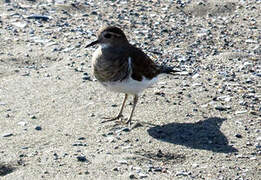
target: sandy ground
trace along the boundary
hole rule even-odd
[[[0,179],[143,179],[243,179],[254,180],[261,179],[261,106],[260,102],[261,72],[260,1],[224,1],[216,3],[215,1],[165,1],[160,3],[156,1],[137,2],[117,1],[11,1],[11,3],[0,2]],[[134,117],[134,123],[140,122],[141,126],[132,129],[127,126],[110,123],[100,123],[103,116],[115,116],[118,112],[124,95],[108,92],[95,80],[91,73],[91,55],[94,49],[85,49],[84,45],[94,40],[96,31],[104,24],[120,24],[132,43],[144,49],[144,51],[159,63],[164,62],[183,71],[176,75],[161,75],[158,83],[141,94]],[[131,109],[131,98],[123,114],[128,117]],[[41,18],[30,15],[46,15]]]

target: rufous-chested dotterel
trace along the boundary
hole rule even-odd
[[[120,119],[124,116],[122,114],[128,95],[134,95],[134,100],[132,110],[130,115],[126,123],[130,124],[138,99],[138,95],[145,89],[151,86],[157,80],[157,76],[161,73],[170,73],[175,72],[170,68],[165,68],[156,64],[141,50],[137,48],[130,44],[126,37],[124,33],[120,28],[114,26],[110,26],[103,28],[98,32],[98,36],[97,40],[87,45],[86,48],[94,45],[99,44],[99,48],[94,52],[92,60],[93,72],[96,79],[104,86],[109,90],[126,94],[122,104],[119,114],[114,118],[110,119],[106,121],[109,121]]]

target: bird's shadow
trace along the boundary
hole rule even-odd
[[[220,131],[220,127],[225,119],[223,118],[213,117],[194,123],[170,123],[165,125],[152,127],[147,130],[150,136],[159,140],[175,144],[183,145],[184,146],[195,149],[200,149],[212,151],[214,152],[225,153],[237,152],[237,149],[229,145],[226,136]]]

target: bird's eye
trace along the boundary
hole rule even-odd
[[[110,34],[105,34],[104,37],[108,39],[111,38],[112,35]]]

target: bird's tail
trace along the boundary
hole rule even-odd
[[[175,75],[180,72],[182,71],[176,67],[172,66],[169,66],[165,64],[163,64],[159,67],[161,68],[161,73],[163,73]]]

